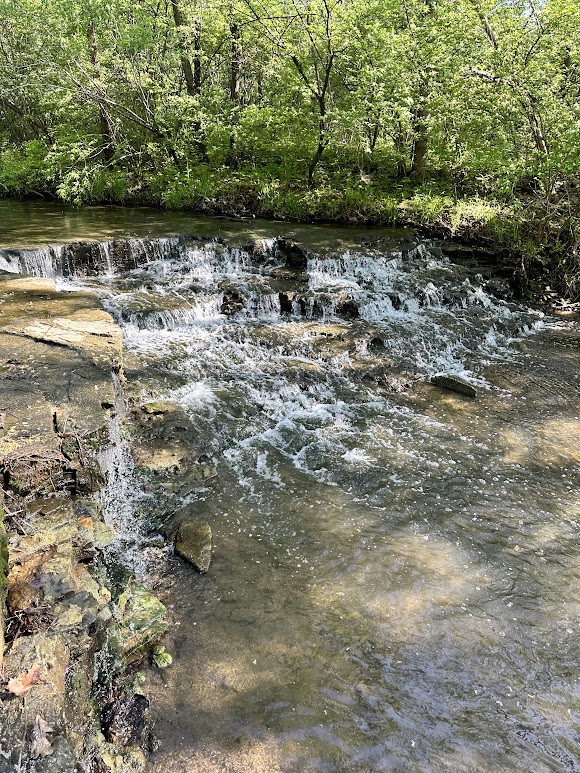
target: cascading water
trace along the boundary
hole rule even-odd
[[[134,399],[171,401],[178,419],[152,417],[141,432],[176,450],[183,436],[202,436],[216,467],[216,477],[194,483],[185,463],[168,473],[145,474],[129,460],[120,435],[110,448],[108,517],[121,525],[121,544],[143,544],[132,532],[148,526],[165,529],[182,504],[212,524],[216,552],[210,572],[201,578],[166,549],[161,583],[175,618],[168,644],[175,665],[149,674],[149,695],[156,709],[161,747],[152,757],[151,771],[324,773],[570,771],[580,769],[577,671],[580,437],[577,330],[514,303],[507,288],[475,267],[454,265],[433,245],[380,243],[368,248],[318,251],[302,261],[277,239],[234,249],[220,242],[176,239],[112,249],[110,265],[79,281],[95,288],[124,331],[127,354],[126,374]],[[426,383],[437,371],[462,375],[478,387],[478,398],[471,401]]]

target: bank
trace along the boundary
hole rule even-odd
[[[440,238],[493,254],[499,268],[513,277],[514,288],[520,297],[539,303],[550,303],[563,299],[573,302],[580,300],[579,207],[575,180],[562,180],[549,188],[532,178],[501,194],[492,187],[474,179],[458,179],[434,172],[419,182],[396,178],[378,171],[368,174],[358,169],[326,169],[317,187],[310,188],[301,179],[284,180],[269,170],[217,168],[203,165],[181,171],[171,168],[145,177],[124,169],[84,169],[83,184],[75,187],[39,176],[17,178],[0,185],[0,194],[57,201],[76,206],[93,205],[150,206],[164,210],[197,213],[216,217],[261,218],[311,224],[317,223],[412,228],[426,238]]]
[[[115,431],[124,413],[122,333],[92,291],[59,292],[53,279],[0,273],[0,470],[2,486],[0,502],[2,551],[0,627],[4,654],[0,687],[0,771],[34,770],[40,773],[66,773],[78,770],[123,773],[143,772],[151,736],[148,702],[142,693],[138,667],[147,661],[167,628],[165,607],[109,551],[116,538],[114,526],[106,519],[107,453],[117,441]]]

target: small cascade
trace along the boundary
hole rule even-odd
[[[217,768],[246,769],[246,739],[269,737],[284,759],[256,756],[256,769],[277,768],[295,754],[295,770],[419,769],[425,752],[458,737],[458,763],[475,734],[505,738],[563,698],[575,706],[566,664],[574,662],[575,618],[561,603],[561,588],[574,585],[578,551],[570,551],[576,536],[578,452],[570,438],[578,432],[574,359],[565,352],[551,360],[536,358],[538,342],[512,344],[546,326],[541,314],[515,303],[507,286],[472,267],[454,264],[432,245],[404,242],[307,254],[285,240],[273,239],[232,247],[218,240],[182,238],[80,243],[0,255],[8,266],[65,277],[58,285],[92,287],[123,330],[131,390],[142,401],[130,418],[136,444],[135,463],[123,425],[127,407],[117,375],[115,409],[109,420],[109,443],[99,458],[107,479],[103,496],[106,522],[116,529],[110,558],[168,589],[175,620],[166,643],[174,658],[170,679],[150,678],[165,756],[150,761],[155,771],[191,764],[205,771],[209,749]],[[214,536],[214,563],[203,578],[171,551],[176,522],[190,516],[208,521]],[[428,382],[436,372],[474,392],[453,393]],[[533,730],[542,734],[542,755],[560,718],[554,714]],[[556,691],[536,699],[538,662]],[[530,678],[524,685],[513,652],[530,659]],[[546,373],[547,361],[563,369],[557,390]],[[499,668],[481,669],[481,652],[492,651]],[[441,707],[451,706],[442,732]],[[226,737],[229,756],[216,756]],[[519,711],[524,695],[531,708]]]
[[[129,330],[183,334],[197,325],[230,322],[306,320],[323,324],[340,322],[373,329],[371,335],[383,341],[383,351],[404,366],[429,376],[441,369],[459,372],[474,370],[478,362],[501,355],[510,340],[536,328],[542,317],[510,302],[507,287],[497,297],[498,280],[491,283],[471,269],[456,265],[426,242],[398,249],[392,244],[382,252],[377,248],[330,252],[306,255],[299,247],[282,239],[265,239],[243,246],[229,246],[220,240],[189,237],[172,237],[153,239],[118,239],[102,242],[77,242],[35,250],[4,251],[0,256],[6,266],[38,276],[89,278],[98,274],[105,307]]]
[[[108,549],[110,556],[139,576],[145,572],[145,564],[143,556],[143,529],[139,519],[140,503],[144,495],[136,480],[134,464],[129,440],[123,433],[123,422],[127,409],[123,388],[118,375],[112,373],[115,392],[115,407],[108,420],[109,442],[99,453],[99,463],[106,477],[106,485],[103,493],[103,511],[105,522],[114,529],[115,539]]]
[[[81,241],[64,244],[52,245],[37,249],[20,249],[0,250],[0,268],[14,273],[25,273],[32,276],[47,277],[81,277],[117,273],[130,270],[153,261],[177,257],[179,239],[175,237],[159,239],[118,239],[101,242],[87,242]]]

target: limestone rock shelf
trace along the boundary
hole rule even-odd
[[[119,374],[122,367],[122,334],[93,291],[60,291],[52,279],[0,274],[0,663],[4,654],[0,701],[0,773],[19,769],[63,773],[99,763],[98,770],[142,771],[146,763],[142,748],[147,742],[147,724],[126,736],[112,733],[102,714],[115,716],[116,707],[133,700],[120,680],[130,651],[132,660],[146,656],[165,630],[164,606],[142,588],[137,602],[131,579],[121,593],[122,604],[112,596],[101,556],[115,534],[104,521],[102,504],[93,495],[107,483],[97,460],[98,450],[109,443],[108,421],[122,403]],[[127,628],[126,611],[141,603],[146,593],[150,606],[140,610],[139,631]],[[36,671],[40,676],[24,695],[14,694],[9,685]],[[107,664],[107,672],[99,672],[99,664]],[[151,606],[156,615],[146,615]]]

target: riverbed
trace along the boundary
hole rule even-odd
[[[134,401],[161,400],[176,406],[198,432],[216,475],[185,489],[179,471],[144,477],[126,463],[123,486],[109,493],[109,518],[122,521],[123,551],[143,580],[156,588],[170,608],[173,622],[166,644],[174,659],[171,668],[148,670],[146,691],[154,707],[159,748],[151,756],[150,772],[306,773],[572,771],[580,769],[579,603],[580,599],[580,412],[578,323],[529,309],[513,300],[506,284],[470,260],[456,265],[441,247],[402,232],[212,221],[150,213],[77,214],[75,222],[42,231],[44,206],[29,238],[23,209],[1,239],[3,247],[42,249],[43,244],[85,239],[104,240],[130,235],[155,241],[150,260],[128,272],[110,270],[97,277],[60,278],[61,288],[90,286],[124,330],[126,385]],[[157,541],[182,506],[211,523],[215,555],[208,575],[198,575]],[[475,400],[432,386],[429,378],[442,371],[469,381],[478,390]],[[306,251],[304,264],[289,270],[277,234],[294,240]],[[202,239],[178,239],[185,232]]]

